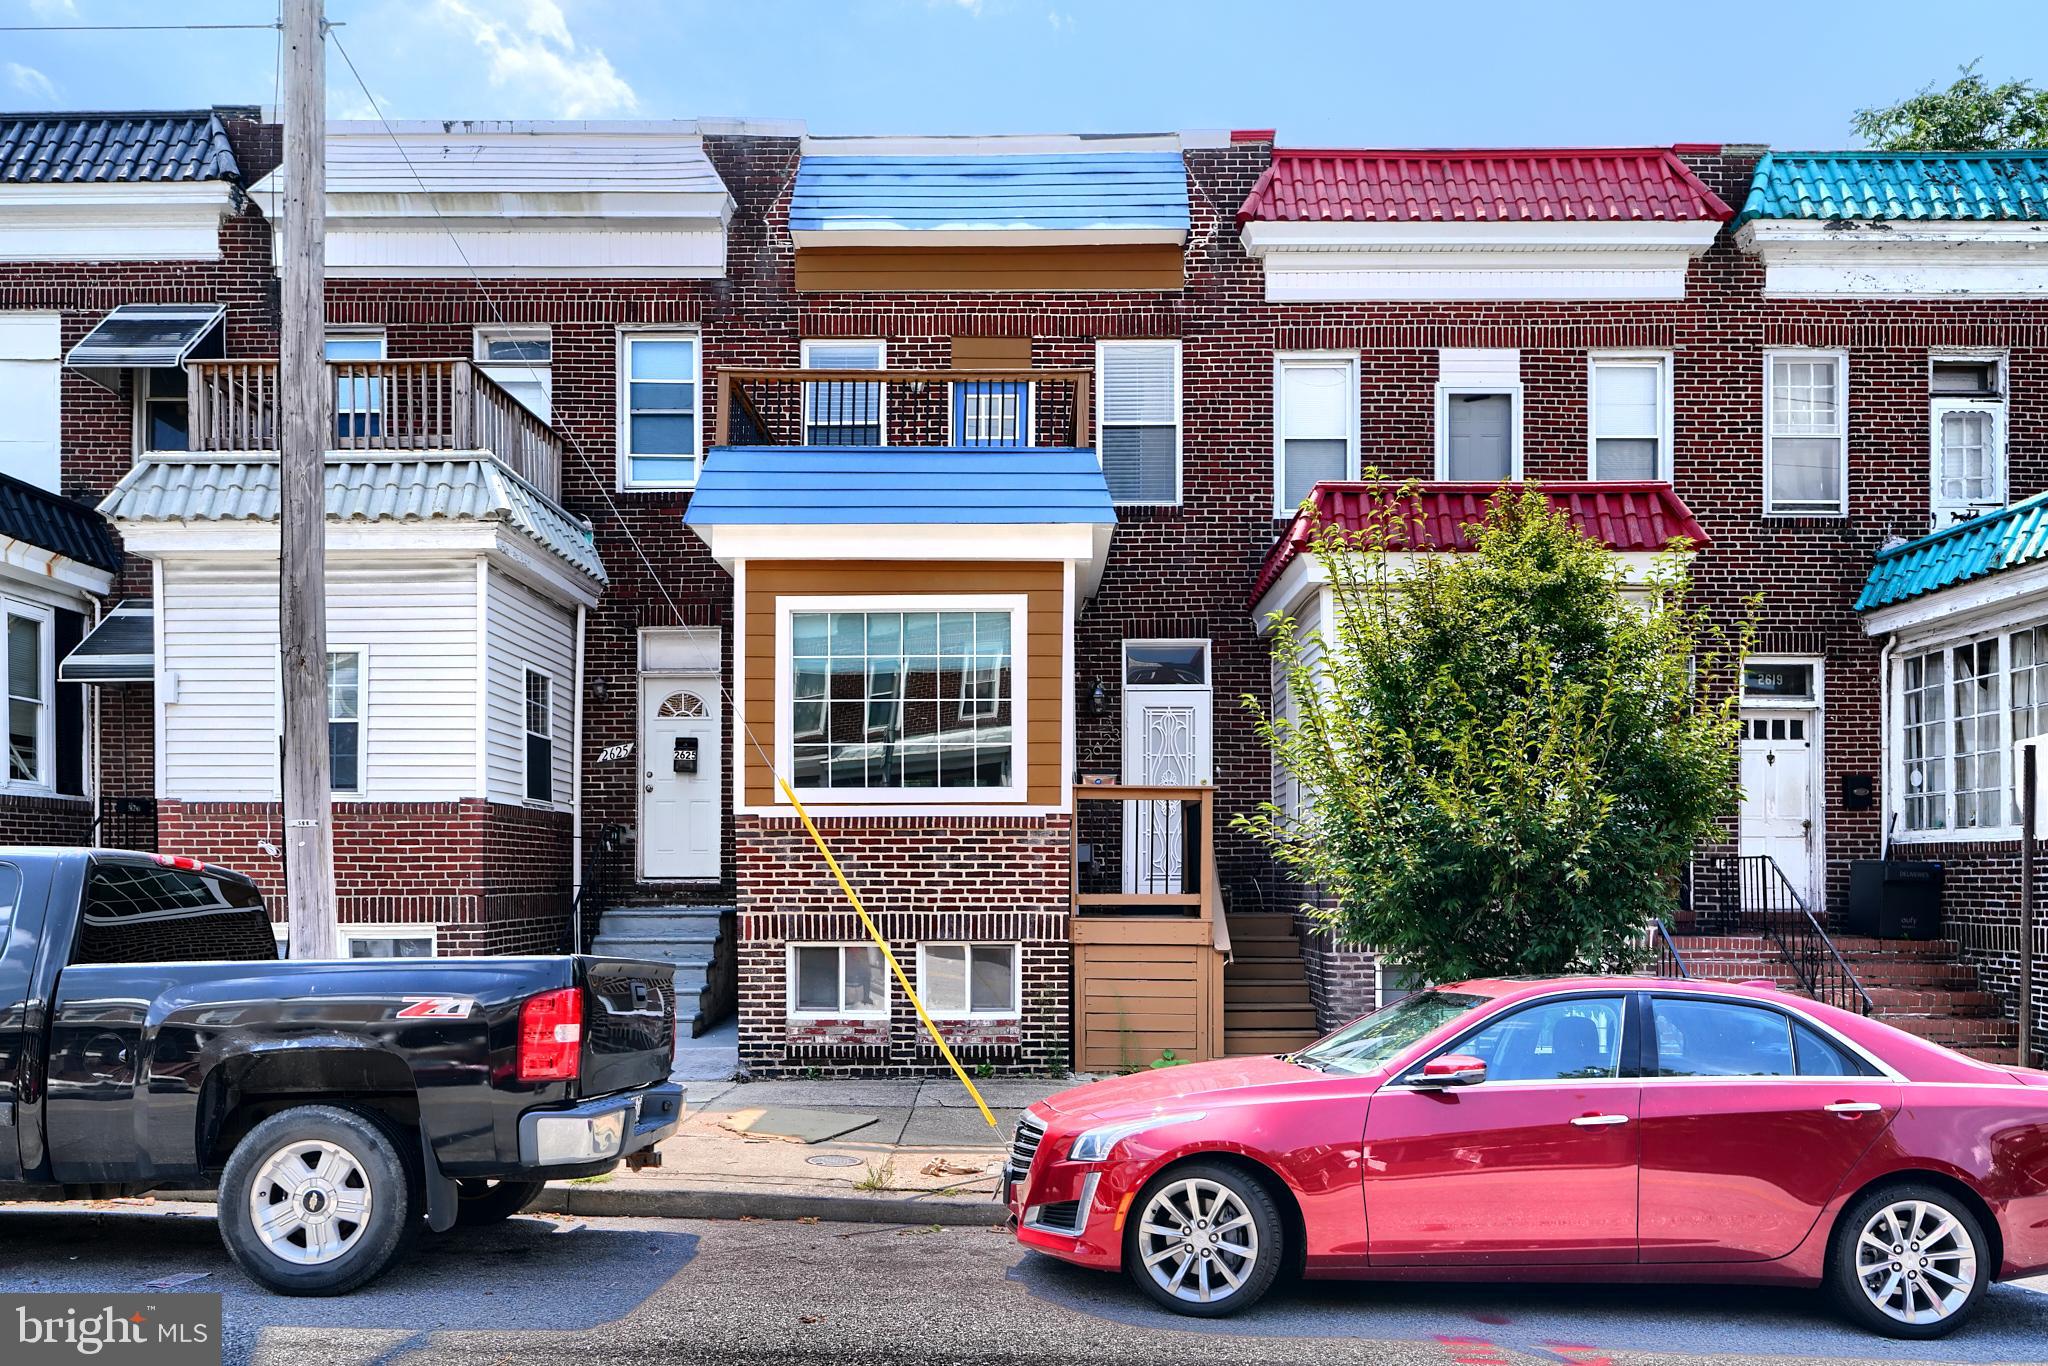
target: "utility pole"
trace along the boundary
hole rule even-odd
[[[290,952],[293,959],[333,958],[336,938],[326,675],[324,467],[332,435],[332,389],[324,354],[324,20],[322,0],[283,0],[284,54],[284,173],[279,390],[281,576],[279,614],[283,715],[282,754],[283,830]]]

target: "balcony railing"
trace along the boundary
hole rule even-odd
[[[1092,445],[1093,374],[1085,369],[976,369],[904,370],[746,369],[722,369],[716,377],[711,426],[711,445],[893,446],[1017,448],[1034,447],[1072,448]]]
[[[1759,934],[1773,941],[1804,991],[1827,1004],[1866,1015],[1874,1013],[1874,1002],[1820,921],[1770,856],[1706,853],[1695,857],[1689,870],[1686,907],[1694,931],[1715,934]]]
[[[348,452],[488,451],[551,497],[559,497],[562,440],[547,424],[468,360],[328,361],[333,384],[329,415],[330,449]],[[278,363],[274,360],[197,360],[188,362],[190,447],[195,452],[254,452],[278,450]]]

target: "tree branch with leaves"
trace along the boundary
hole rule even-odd
[[[1946,88],[1938,90],[1931,83],[1913,96],[1892,105],[1858,110],[1852,120],[1853,131],[1874,149],[1885,151],[1970,151],[2048,148],[2048,93],[2021,79],[1993,85],[1977,72],[1977,60],[1959,69],[1959,77]]]

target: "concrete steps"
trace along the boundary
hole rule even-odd
[[[691,1038],[704,1033],[731,1013],[731,993],[724,988],[736,969],[735,908],[727,906],[618,906],[605,910],[592,947],[596,954],[666,962],[675,966],[679,1026],[687,1021]]]
[[[1237,912],[1228,916],[1233,958],[1225,968],[1225,1053],[1234,1057],[1295,1051],[1320,1036],[1291,912]]]

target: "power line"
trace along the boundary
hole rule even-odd
[[[0,25],[0,32],[140,32],[261,30],[282,29],[281,22],[266,23],[172,24],[83,24],[61,25]]]

